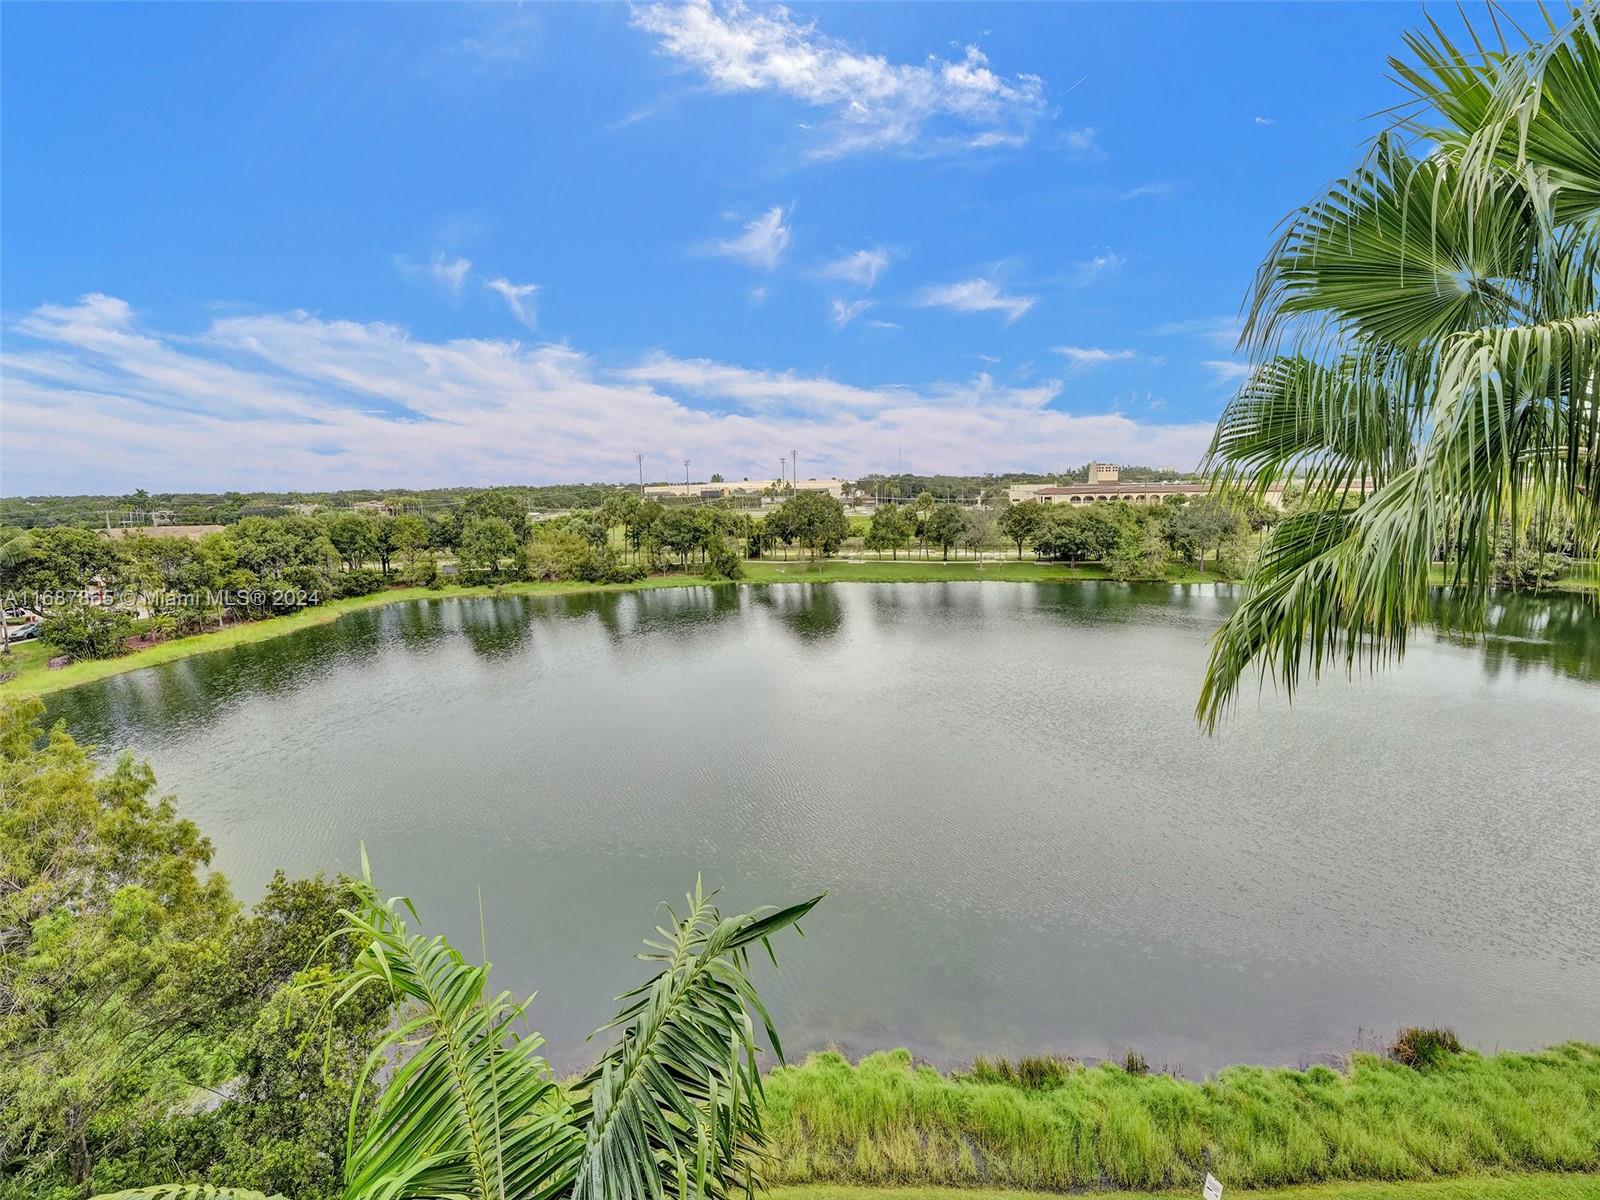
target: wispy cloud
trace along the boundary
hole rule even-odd
[[[1253,118],[1254,124],[1262,126],[1268,126],[1276,123],[1276,118],[1258,115]]]
[[[1238,316],[1214,316],[1180,320],[1166,323],[1156,328],[1156,334],[1193,337],[1219,346],[1232,346],[1238,342],[1242,326]]]
[[[1118,269],[1124,264],[1125,260],[1121,255],[1108,250],[1077,264],[1074,279],[1075,286],[1086,287],[1103,276]]]
[[[1055,352],[1064,356],[1075,370],[1085,370],[1109,364],[1114,362],[1131,361],[1137,358],[1136,352],[1130,349],[1110,349],[1098,347],[1087,347],[1064,345],[1055,348]]]
[[[832,320],[836,328],[843,328],[873,305],[873,301],[864,299],[859,299],[851,302],[847,302],[841,299],[832,299],[830,303],[830,312]]]
[[[537,308],[534,299],[539,289],[535,284],[514,284],[503,277],[497,277],[486,282],[485,286],[501,295],[514,317],[531,331],[537,327]]]
[[[92,294],[73,304],[40,306],[11,325],[1,369],[6,382],[6,491],[21,494],[133,488],[242,490],[354,486],[427,486],[620,478],[631,475],[635,447],[666,462],[691,457],[729,473],[758,474],[776,446],[801,445],[818,470],[853,476],[875,469],[903,442],[930,469],[966,473],[997,469],[1040,470],[1087,458],[1188,464],[1197,461],[1210,437],[1210,422],[1158,423],[1113,413],[1074,413],[1063,407],[1058,382],[1005,387],[988,376],[913,384],[856,384],[822,376],[659,355],[610,367],[570,346],[478,338],[430,340],[395,326],[284,312],[217,318],[195,335],[150,326],[119,298]]]
[[[1119,198],[1123,200],[1151,197],[1166,197],[1173,194],[1174,188],[1170,182],[1162,181],[1138,185],[1125,190],[1119,194]]]
[[[959,59],[929,58],[921,64],[893,63],[879,55],[863,53],[819,31],[814,23],[800,23],[783,6],[750,6],[736,0],[716,7],[708,0],[690,0],[686,3],[650,3],[634,9],[633,24],[657,37],[660,50],[701,74],[714,90],[726,93],[775,92],[832,114],[813,153],[824,158],[873,149],[929,144],[947,148],[1007,145],[1022,139],[1046,110],[1044,82],[1036,75],[1003,76],[993,71],[979,48],[968,45]]]
[[[890,263],[889,251],[881,245],[849,253],[824,265],[818,273],[821,277],[855,284],[870,290]]]
[[[786,214],[783,206],[775,206],[747,224],[741,234],[732,238],[711,242],[704,249],[708,254],[730,258],[750,266],[770,271],[779,264],[791,241],[791,229],[786,223]]]
[[[459,299],[471,269],[471,261],[463,257],[446,255],[441,251],[435,251],[427,263],[419,264],[401,255],[395,255],[394,260],[396,268],[404,277],[424,279],[449,294],[452,299]]]
[[[1007,323],[1014,322],[1027,313],[1039,298],[1035,296],[1004,294],[994,279],[976,278],[969,280],[925,288],[917,302],[925,307],[944,307],[960,312],[972,313],[997,311],[1005,313]]]
[[[1074,157],[1095,159],[1104,158],[1105,154],[1099,144],[1097,131],[1093,126],[1074,129],[1066,129],[1061,135],[1061,145]]]
[[[1205,360],[1200,364],[1211,372],[1217,383],[1236,383],[1248,378],[1252,370],[1250,364],[1229,360]]]

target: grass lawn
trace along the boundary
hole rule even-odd
[[[1357,1183],[1247,1191],[1225,1187],[1225,1199],[1248,1196],[1254,1200],[1593,1200],[1600,1197],[1600,1175],[1572,1174],[1524,1174],[1414,1183]],[[772,1189],[771,1200],[1035,1200],[1041,1193],[977,1189],[930,1188],[873,1188],[823,1185]],[[1101,1200],[1130,1200],[1134,1197],[1160,1197],[1199,1196],[1198,1188],[1180,1192],[1148,1193],[1110,1192],[1087,1193]]]

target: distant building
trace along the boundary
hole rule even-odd
[[[1121,483],[1116,481],[1117,469],[1110,467],[1111,480],[1094,483],[1067,485],[1030,484],[1012,485],[1007,489],[1009,503],[1035,501],[1046,504],[1084,504],[1102,501],[1120,501],[1138,504],[1158,504],[1170,497],[1203,495],[1210,490],[1207,484],[1195,483]]]
[[[795,482],[768,479],[648,485],[643,489],[646,497],[665,498],[714,499],[742,496],[757,496],[791,487],[798,491],[822,491],[840,499],[844,491],[844,481],[837,478],[799,480]]]

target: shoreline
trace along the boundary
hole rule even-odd
[[[803,559],[744,560],[745,576],[738,580],[714,580],[691,574],[652,576],[631,584],[517,581],[499,585],[391,588],[364,596],[336,600],[282,616],[242,623],[149,645],[113,658],[84,660],[54,670],[47,666],[49,653],[37,639],[14,647],[9,662],[0,658],[0,673],[10,669],[16,674],[0,683],[0,700],[47,695],[148,667],[280,637],[363,610],[419,600],[624,593],[679,588],[759,585],[778,583],[855,583],[1000,582],[1045,583],[1111,582],[1110,574],[1098,565],[1073,566],[1029,560],[850,560],[828,559],[814,564]],[[1215,572],[1175,571],[1165,582],[1171,585],[1228,582]]]
[[[715,587],[797,583],[915,583],[966,582],[1071,583],[1115,582],[1101,564],[1067,564],[1026,559],[825,559],[815,563],[799,558],[741,560],[745,574],[740,580],[715,580],[692,574],[661,575],[626,584],[515,581],[499,585],[389,588],[369,595],[333,601],[285,615],[258,620],[145,646],[115,658],[79,661],[57,669],[48,668],[49,653],[37,639],[14,647],[9,660],[0,659],[0,675],[14,671],[10,678],[0,679],[0,701],[27,696],[40,697],[144,668],[279,637],[362,610],[418,600],[622,593],[688,587]],[[1170,585],[1213,584],[1240,582],[1214,572],[1182,567],[1170,571],[1163,583]],[[1600,592],[1600,578],[1573,577],[1550,588],[1550,596]],[[1434,586],[1444,586],[1443,574],[1435,568]]]

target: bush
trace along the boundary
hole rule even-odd
[[[1420,1070],[1442,1065],[1449,1057],[1461,1053],[1462,1047],[1456,1034],[1449,1028],[1427,1028],[1413,1027],[1402,1030],[1387,1052],[1393,1060],[1405,1066]]]
[[[431,554],[416,560],[403,571],[401,577],[402,582],[410,586],[421,586],[436,589],[445,585],[437,561]]]
[[[713,540],[708,550],[706,562],[702,573],[705,578],[716,580],[737,580],[743,576],[743,569],[738,557],[720,537]]]
[[[381,591],[387,586],[387,579],[380,571],[364,568],[360,568],[346,572],[337,578],[335,585],[335,593],[337,598],[344,598],[368,595]]]
[[[84,604],[74,604],[52,610],[45,616],[40,635],[46,645],[75,659],[104,659],[124,653],[126,640],[133,635],[133,615],[123,610]]]
[[[635,563],[618,562],[609,569],[603,582],[615,584],[624,584],[637,582],[646,578],[648,573],[642,565]]]

